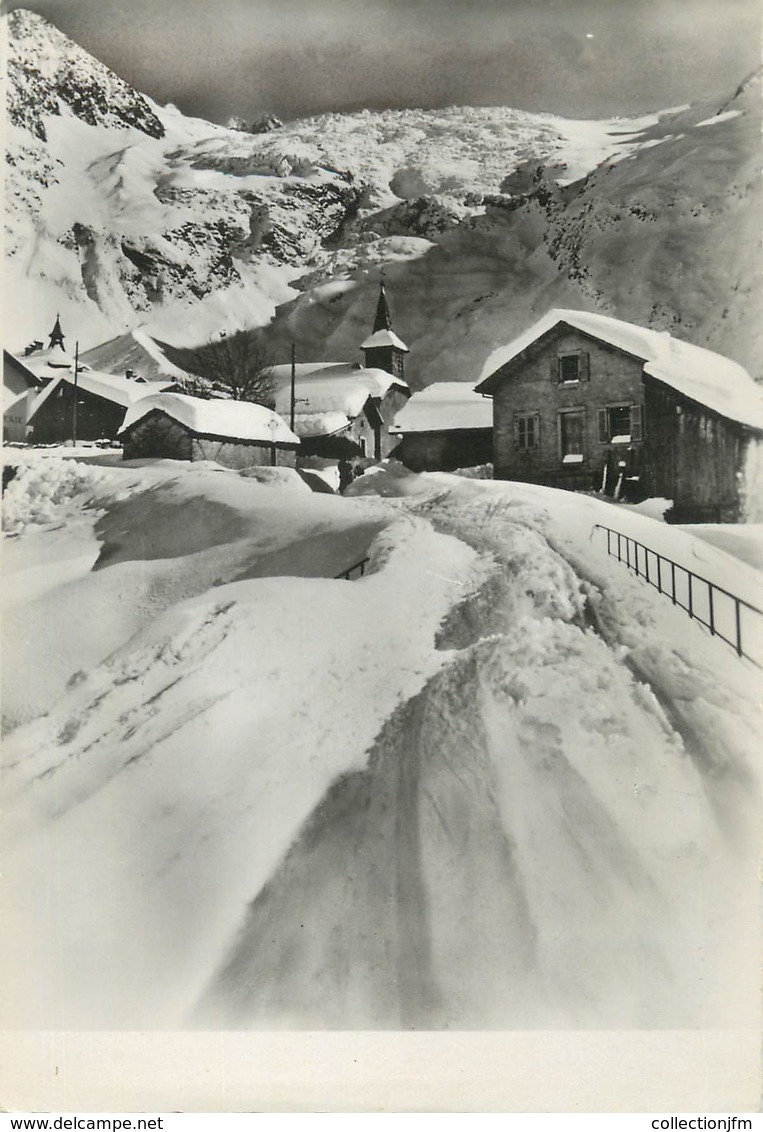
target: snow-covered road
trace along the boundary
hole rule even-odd
[[[110,470],[90,501],[101,545],[99,570],[83,573],[72,598],[72,565],[36,599],[82,608],[91,585],[119,593],[140,575],[165,581],[162,602],[128,601],[123,640],[59,692],[47,715],[12,733],[5,754],[5,901],[16,913],[2,941],[10,1023],[56,1027],[621,1028],[757,1027],[757,871],[759,818],[760,674],[611,558],[592,528],[615,511],[597,500],[535,487],[386,471],[358,480],[354,499],[292,494],[213,469]],[[360,581],[258,576],[256,564],[333,530],[354,537],[376,528],[369,573]],[[680,556],[701,557],[704,570],[756,598],[760,574],[690,535],[621,509],[617,520]],[[130,474],[130,491],[116,491],[116,477]]]

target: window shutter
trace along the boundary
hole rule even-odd
[[[641,441],[643,437],[642,420],[642,411],[640,405],[631,405],[630,410],[630,428],[632,441]]]
[[[590,355],[586,352],[580,354],[579,369],[581,381],[588,381],[590,378]]]
[[[553,355],[550,360],[550,377],[552,381],[558,383],[561,379],[561,359]]]
[[[608,419],[607,409],[598,409],[598,423],[599,441],[606,444],[609,440]]]
[[[534,414],[535,426],[535,434],[534,445],[536,448],[540,448],[541,440],[540,441],[541,419],[540,412]]]
[[[513,420],[513,426],[514,448],[519,450],[520,444],[520,424],[519,419],[516,415]]]

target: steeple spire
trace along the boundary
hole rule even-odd
[[[380,286],[372,334],[361,344],[366,368],[377,368],[385,370],[402,381],[404,380],[404,354],[408,352],[408,348],[392,330],[392,322],[383,277]]]
[[[390,330],[392,326],[392,322],[383,279],[380,281],[380,288],[372,334],[382,330]]]
[[[54,326],[49,336],[49,344],[48,349],[52,349],[57,346],[63,351],[65,349],[64,344],[64,337],[60,323],[60,316],[57,314]]]

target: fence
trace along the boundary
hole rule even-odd
[[[763,668],[763,611],[750,603],[632,538],[601,524],[595,524],[593,529],[601,529],[607,533],[607,553],[624,564],[638,576],[671,599],[673,604],[685,610],[688,615],[734,649],[740,657],[745,657],[758,667]]]
[[[363,576],[365,572],[365,568],[370,558],[366,557],[336,576],[336,579],[353,580]]]

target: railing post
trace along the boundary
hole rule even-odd
[[[626,535],[626,564],[629,569],[631,568],[630,557],[630,539]]]
[[[676,568],[675,563],[671,561],[672,587],[672,602],[675,606],[676,602]]]
[[[620,532],[617,532],[618,540],[618,562],[622,562],[621,549],[621,543],[622,537]]]
[[[658,592],[662,593],[661,565],[662,558],[659,554],[656,555],[657,561],[657,584]]]
[[[736,637],[737,637],[736,649],[737,653],[740,657],[743,655],[741,636],[741,605],[739,600],[735,598]]]
[[[709,627],[711,635],[715,635],[714,614],[714,600],[713,593],[714,587],[708,580],[708,593],[709,615]]]
[[[648,584],[651,584],[650,580],[649,567],[649,550],[645,546],[645,577]]]
[[[687,571],[688,587],[688,613],[690,618],[693,618],[693,588],[692,584],[693,574],[689,571]]]

